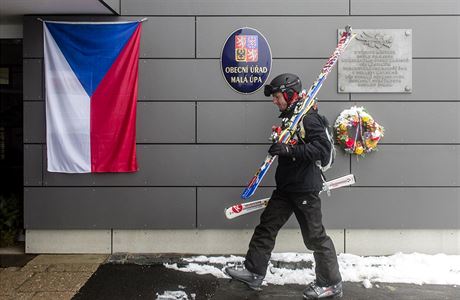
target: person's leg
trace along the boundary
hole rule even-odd
[[[327,235],[322,223],[321,202],[317,192],[296,194],[290,198],[295,207],[294,212],[300,225],[304,242],[307,248],[313,251],[316,266],[315,269],[317,285],[322,287],[331,286],[341,282],[341,276],[339,270],[335,248],[331,238]]]
[[[255,229],[254,233],[250,242],[248,251],[246,255],[245,265],[246,269],[253,273],[265,276],[270,256],[275,244],[275,240],[278,233],[281,228],[287,221],[292,214],[293,210],[293,207],[286,196],[280,193],[275,190],[267,206],[261,216],[259,225]]]

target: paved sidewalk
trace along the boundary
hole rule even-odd
[[[168,291],[182,291],[188,295],[188,299],[201,300],[213,299],[218,300],[235,300],[242,299],[267,300],[300,299],[304,286],[291,284],[282,286],[276,285],[270,285],[264,286],[262,292],[255,292],[248,289],[244,284],[226,279],[218,279],[211,275],[201,275],[164,268],[163,263],[178,263],[180,267],[186,266],[179,255],[125,254],[105,255],[40,255],[32,259],[24,267],[14,267],[0,268],[0,300],[9,299],[29,299],[64,300],[68,299],[79,300],[154,299]],[[362,283],[344,282],[344,300],[456,300],[460,299],[460,286],[399,284],[378,283],[371,289],[363,288]],[[302,265],[282,266],[297,268],[311,268],[312,265]],[[9,264],[0,264],[0,266],[8,266]]]
[[[16,267],[0,268],[0,300],[9,299],[13,300],[28,299],[33,299],[60,300],[71,299],[74,295],[86,282],[103,262],[107,259],[107,255],[39,255],[22,267]]]

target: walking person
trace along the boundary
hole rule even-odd
[[[316,104],[303,118],[299,124],[295,137],[296,143],[285,144],[281,143],[274,143],[268,151],[272,156],[277,155],[279,158],[275,176],[276,187],[260,219],[260,224],[256,227],[247,252],[243,268],[233,267],[226,267],[225,272],[232,278],[246,283],[252,289],[259,290],[267,271],[269,260],[274,247],[277,234],[290,217],[294,213],[300,225],[303,240],[307,248],[313,251],[315,266],[316,280],[309,284],[303,292],[304,299],[318,299],[342,296],[342,283],[335,248],[331,238],[327,235],[322,223],[321,202],[319,195],[323,185],[321,165],[326,165],[329,161],[331,152],[333,147],[327,131],[327,120],[318,113]],[[299,77],[293,74],[286,73],[275,77],[270,84],[265,86],[265,96],[272,96],[272,102],[281,110],[280,119],[289,118],[293,115],[296,102],[300,100],[302,85]]]

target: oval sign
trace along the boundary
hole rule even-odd
[[[272,61],[271,50],[267,41],[263,35],[258,31],[252,28],[244,27],[236,30],[228,37],[224,45],[221,56],[221,66],[223,75],[228,84],[236,91],[245,94],[250,94],[255,92],[262,87],[268,78],[270,73]]]

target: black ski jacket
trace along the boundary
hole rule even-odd
[[[279,157],[278,165],[275,176],[276,183],[278,191],[291,192],[304,192],[321,191],[323,182],[321,176],[321,171],[315,163],[317,160],[326,161],[329,159],[331,148],[326,132],[327,120],[318,114],[316,110],[311,109],[303,118],[303,126],[305,130],[305,134],[301,134],[300,126],[298,126],[296,137],[299,142],[293,146],[292,157]],[[281,113],[280,118],[291,118],[293,111],[286,111]]]

